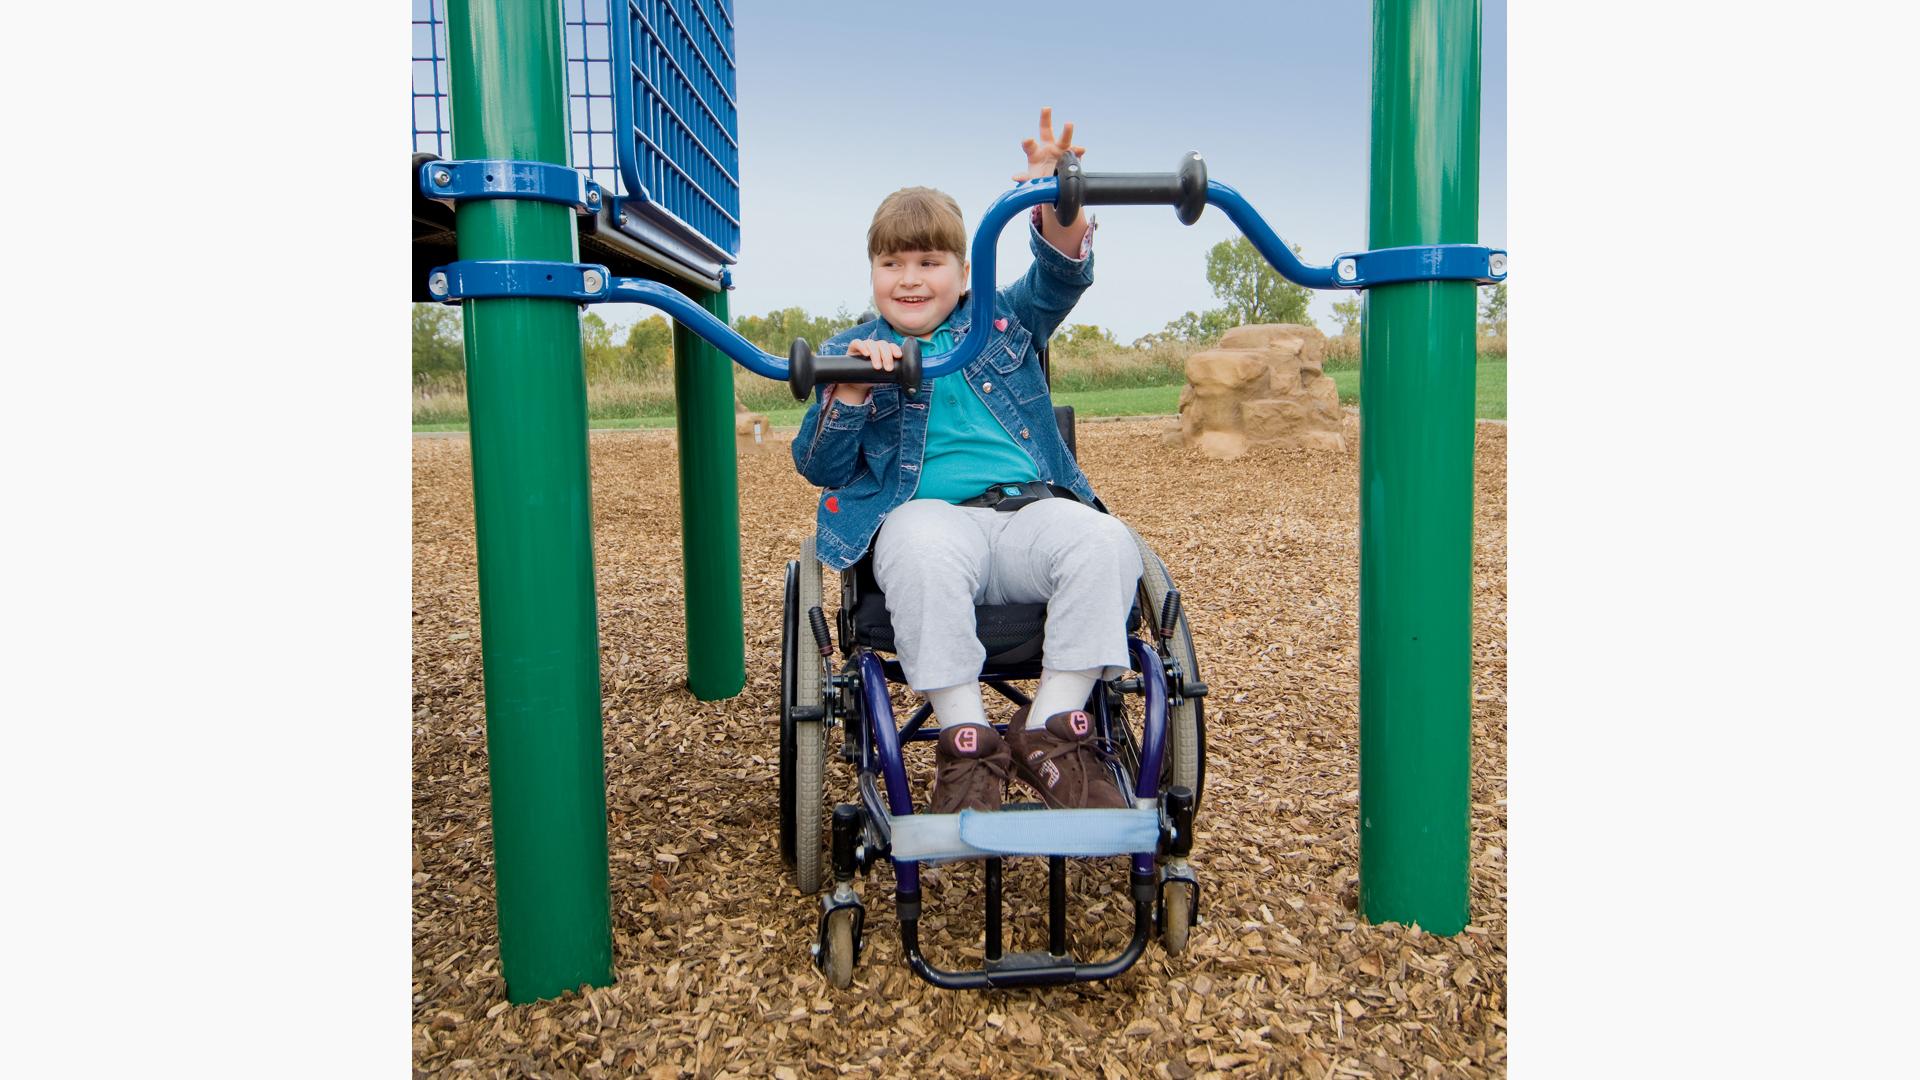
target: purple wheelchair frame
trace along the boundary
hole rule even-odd
[[[920,951],[917,930],[922,907],[918,860],[893,858],[886,820],[915,813],[903,755],[905,743],[937,740],[938,730],[925,727],[932,707],[922,703],[903,728],[896,727],[888,689],[890,679],[904,680],[897,661],[885,659],[864,645],[854,649],[844,671],[831,679],[850,698],[861,722],[858,736],[850,709],[841,754],[858,768],[863,807],[839,806],[833,816],[833,861],[836,887],[821,924],[838,908],[855,907],[856,943],[863,914],[849,886],[854,873],[885,857],[896,869],[896,907],[909,968],[929,983],[947,989],[983,989],[1105,980],[1125,972],[1140,958],[1153,931],[1157,893],[1156,856],[1162,853],[1184,856],[1191,844],[1192,794],[1181,787],[1165,793],[1158,789],[1167,742],[1168,688],[1160,656],[1150,644],[1130,634],[1128,641],[1144,704],[1133,785],[1135,798],[1161,801],[1163,822],[1158,849],[1131,853],[1130,886],[1135,924],[1130,942],[1116,957],[1097,963],[1078,963],[1069,952],[1066,924],[1065,856],[1049,854],[1049,942],[1046,952],[1005,954],[1002,943],[1001,886],[1003,857],[985,857],[986,925],[985,964],[979,970],[955,971],[936,967]],[[1009,679],[1030,677],[1030,673],[988,668],[979,680],[1018,705],[1028,704],[1026,695],[1007,684]],[[1092,708],[1097,735],[1112,746],[1119,741],[1104,686],[1094,693]]]

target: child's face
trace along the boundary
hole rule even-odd
[[[904,251],[874,256],[870,262],[875,308],[895,329],[912,336],[924,336],[932,333],[956,307],[965,287],[966,265],[955,253],[942,251]]]

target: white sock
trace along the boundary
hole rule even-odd
[[[984,725],[988,724],[979,685],[976,681],[923,692],[932,705],[940,728],[944,729],[959,724],[971,723]]]
[[[1084,708],[1103,668],[1072,671],[1061,671],[1048,668],[1043,669],[1030,714],[1030,722],[1037,727],[1054,714]]]

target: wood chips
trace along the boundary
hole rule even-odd
[[[1154,944],[1131,972],[1106,983],[1033,991],[942,992],[913,977],[902,961],[887,866],[858,883],[868,909],[866,947],[851,990],[834,992],[809,961],[820,902],[797,894],[777,851],[778,654],[782,571],[811,529],[815,492],[793,469],[783,434],[739,458],[748,687],[734,700],[700,703],[685,690],[676,446],[671,432],[608,432],[591,435],[617,984],[526,1007],[506,1004],[496,939],[468,442],[462,438],[414,440],[413,1037],[415,1072],[511,1077],[933,1075],[1403,1077],[1504,1075],[1506,1058],[1505,427],[1479,425],[1475,488],[1471,927],[1451,940],[1357,918],[1357,453],[1257,450],[1226,464],[1163,443],[1170,421],[1160,418],[1080,425],[1079,454],[1101,497],[1155,546],[1182,589],[1207,684],[1207,786],[1192,860],[1202,883],[1202,918],[1181,958]],[[977,864],[925,871],[922,944],[936,964],[977,966],[982,919]],[[1082,959],[1112,954],[1131,931],[1124,859],[1075,863],[1073,943]],[[1045,941],[1045,868],[1040,860],[1007,860],[1008,949],[1037,948]],[[828,798],[853,801],[851,773],[834,757]],[[923,743],[913,753],[923,801],[931,754]]]

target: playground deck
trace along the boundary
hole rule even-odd
[[[902,963],[885,866],[866,884],[868,945],[849,992],[833,992],[809,961],[819,901],[796,895],[777,852],[776,782],[779,608],[782,569],[810,527],[814,492],[794,471],[782,440],[741,454],[740,476],[748,687],[732,701],[700,703],[684,689],[677,467],[672,432],[620,431],[590,436],[608,777],[616,985],[558,1001],[509,1007],[501,990],[494,911],[468,442],[414,440],[414,1066],[419,1073],[466,1068],[481,1076],[770,1075],[925,1075],[1190,1076],[1229,1072],[1313,1077],[1504,1076],[1506,1053],[1506,427],[1478,425],[1475,488],[1471,927],[1453,939],[1361,922],[1351,909],[1358,866],[1357,455],[1258,450],[1230,464],[1164,446],[1164,418],[1082,426],[1080,457],[1103,497],[1163,554],[1183,591],[1209,696],[1206,799],[1196,828],[1204,921],[1179,959],[1153,948],[1132,972],[1110,983],[1032,992],[951,993],[920,983]],[[936,963],[970,954],[981,927],[977,866],[929,872],[921,941]],[[1073,874],[1078,951],[1113,951],[1124,938],[1129,914],[1120,871],[1100,863]],[[1044,937],[1044,868],[1015,859],[1007,873],[1009,948],[1035,948]],[[851,799],[847,770],[833,765],[829,797]]]

